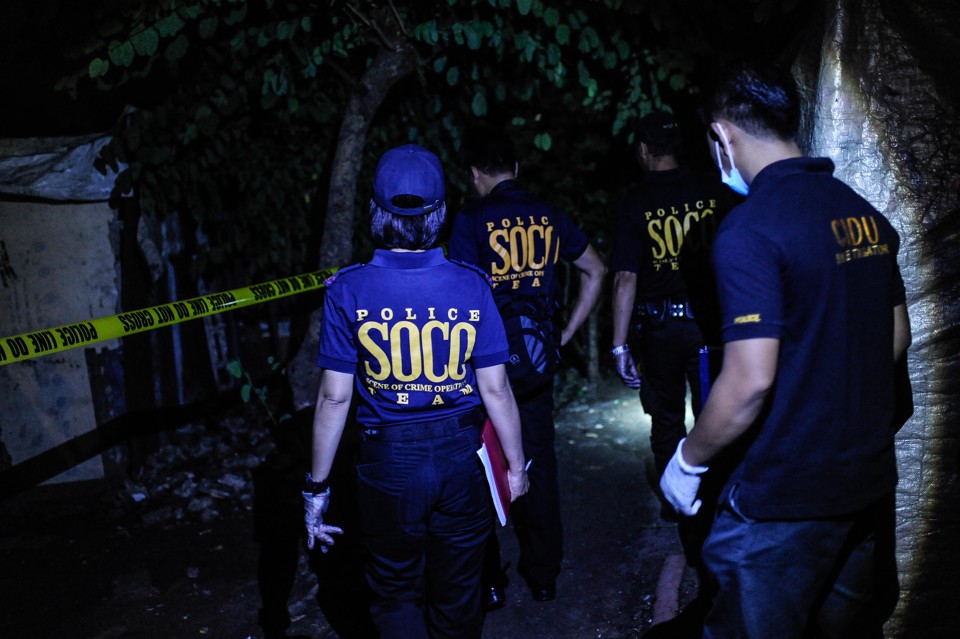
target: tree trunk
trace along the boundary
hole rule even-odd
[[[348,264],[352,256],[355,215],[354,203],[358,176],[362,163],[364,146],[371,121],[391,88],[400,80],[414,70],[416,63],[416,51],[405,42],[392,49],[381,49],[357,86],[347,105],[341,127],[331,172],[329,192],[320,251],[319,268],[339,267]],[[300,348],[286,368],[293,396],[294,409],[298,410],[314,405],[319,382],[319,371],[316,366],[321,310],[317,309],[311,315],[307,332]]]

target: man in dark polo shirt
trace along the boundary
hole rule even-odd
[[[799,97],[789,73],[768,67],[741,65],[730,69],[710,95],[702,112],[711,132],[711,147],[725,182],[748,198],[727,215],[714,243],[713,256],[722,311],[724,348],[723,367],[698,420],[669,463],[661,482],[662,491],[681,513],[697,513],[700,476],[721,452],[738,445],[745,451],[725,486],[715,522],[703,550],[705,564],[719,586],[705,625],[704,638],[882,637],[882,625],[898,599],[893,539],[894,491],[897,481],[895,453],[895,362],[904,356],[911,339],[903,283],[897,262],[900,237],[883,215],[834,176],[830,159],[804,157],[795,141],[800,113]]]

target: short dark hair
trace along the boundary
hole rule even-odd
[[[463,136],[462,157],[465,166],[469,167],[473,166],[488,175],[499,175],[505,173],[513,173],[517,163],[517,158],[513,142],[503,129],[486,126],[477,126],[466,131]]]
[[[729,67],[719,75],[708,92],[701,109],[701,115],[706,125],[720,118],[727,119],[750,134],[762,137],[774,136],[783,139],[794,139],[798,132],[800,124],[800,101],[795,81],[787,69],[779,66],[740,62]]]
[[[437,243],[446,218],[446,205],[442,202],[437,209],[420,215],[398,215],[384,209],[371,200],[370,205],[371,223],[371,234],[375,243],[382,248],[390,249],[423,250],[431,248]]]

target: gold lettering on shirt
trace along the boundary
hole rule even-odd
[[[761,316],[758,312],[757,314],[751,314],[740,316],[734,318],[734,324],[759,323],[761,320]]]
[[[487,223],[488,245],[497,258],[491,262],[488,271],[495,281],[502,276],[517,274],[524,279],[526,273],[543,269],[550,263],[556,263],[559,258],[559,242],[554,235],[554,228],[548,216],[537,217],[530,215],[501,218],[498,229],[495,222]],[[520,284],[515,284],[513,288],[518,288]]]
[[[707,250],[711,244],[716,233],[717,224],[715,215],[716,199],[684,203],[681,208],[674,206],[645,211],[642,216],[646,222],[646,230],[649,240],[651,264],[655,272],[664,269],[678,271],[681,252]]]
[[[858,217],[850,216],[843,218],[837,218],[831,221],[831,230],[841,250],[834,256],[837,265],[859,259],[877,256],[889,255],[890,251],[888,244],[879,244],[880,237],[879,229],[875,215],[869,214]]]
[[[427,309],[430,317],[446,315],[449,321],[432,319],[419,326],[408,318],[417,318],[417,308],[404,308],[402,313],[389,308],[381,309],[379,315],[388,321],[365,320],[356,328],[358,345],[366,355],[362,357],[366,385],[371,391],[384,388],[379,384],[393,381],[403,383],[415,383],[423,378],[434,384],[459,383],[466,377],[466,362],[471,356],[477,337],[477,325],[482,317],[479,309],[462,309],[466,321],[459,319],[461,309],[451,308],[438,312],[434,307]],[[370,317],[368,309],[357,309],[357,317]],[[395,316],[404,319],[393,320]]]

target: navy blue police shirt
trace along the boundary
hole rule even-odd
[[[893,307],[905,303],[905,290],[897,262],[900,238],[887,219],[845,184],[833,177],[833,163],[827,158],[794,158],[770,164],[754,178],[748,198],[727,215],[716,236],[713,253],[722,310],[724,342],[758,338],[776,338],[780,343],[775,382],[763,413],[746,435],[749,447],[726,488],[742,513],[752,518],[803,519],[850,514],[894,489],[897,480],[894,447]]]
[[[575,262],[588,247],[588,237],[559,209],[537,198],[510,179],[498,184],[485,196],[465,206],[457,215],[454,221],[448,246],[448,252],[451,258],[477,265],[490,276],[494,284],[494,297],[499,299],[516,295],[527,296],[542,296],[548,300],[554,299],[556,285],[556,264],[561,259]]]
[[[730,191],[714,173],[709,175],[692,171],[686,166],[666,171],[646,171],[640,184],[628,190],[619,203],[610,268],[614,272],[624,271],[637,274],[637,301],[686,298],[688,287],[682,263],[690,261],[698,255],[707,257],[722,213],[732,207]]]
[[[451,262],[439,248],[421,252],[376,251],[371,262],[342,269],[328,280],[321,326],[318,367],[354,375],[359,399],[356,419],[365,426],[382,426],[440,420],[478,408],[481,403],[474,369],[505,363],[508,358],[506,335],[486,277],[474,267]]]

